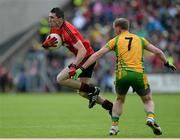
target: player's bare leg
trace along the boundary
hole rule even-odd
[[[144,104],[144,108],[147,114],[147,118],[146,123],[150,128],[152,128],[153,131],[155,135],[161,135],[162,133],[162,131],[160,127],[155,121],[154,107],[154,103],[152,98],[152,94],[151,92],[146,95],[144,96],[141,96],[141,98]]]
[[[95,105],[97,98],[98,94],[99,96],[100,89],[96,88],[98,87],[92,86],[91,86],[85,83],[81,83],[80,81],[74,80],[69,78],[69,68],[67,68],[63,69],[58,75],[57,78],[57,82],[61,85],[72,88],[77,89],[80,91],[87,93],[89,100],[89,106],[87,107],[91,108]]]
[[[141,98],[144,104],[144,108],[146,112],[153,112],[154,114],[154,103],[152,97],[152,93],[148,93],[147,95],[143,96],[141,96]]]
[[[68,75],[69,68],[66,68],[64,69],[58,74],[57,78],[57,82],[61,85],[72,88],[76,89],[80,91],[80,95],[84,97],[89,99],[88,93],[94,92],[97,90],[94,90],[99,88],[92,86],[91,86],[85,82],[88,82],[89,81],[88,78],[81,78],[82,82],[75,80],[73,80],[69,78],[69,73]],[[101,104],[104,109],[108,110],[111,115],[112,109],[112,105],[113,105],[110,101],[106,100],[100,96],[99,95],[99,91],[98,94],[93,95],[95,96],[94,100],[93,100],[89,103],[89,105],[90,103],[89,108],[92,108],[95,104],[96,103]]]
[[[122,114],[123,110],[123,105],[125,101],[125,95],[118,95],[116,100],[113,105],[112,114],[112,116],[118,116],[118,117]]]
[[[117,135],[117,134],[119,131],[118,127],[119,119],[119,118],[123,111],[123,105],[125,101],[125,95],[118,95],[116,100],[113,105],[112,114],[112,125],[109,132],[110,135]]]

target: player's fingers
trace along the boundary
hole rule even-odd
[[[50,44],[52,46],[57,44],[59,42],[55,41],[51,41]]]
[[[175,67],[171,67],[171,70],[175,71],[177,69]]]
[[[54,37],[50,40],[55,41],[58,39]]]
[[[173,71],[177,69],[176,68],[174,65],[171,65],[171,68]]]
[[[52,46],[53,47],[57,47],[57,42],[54,42]]]
[[[72,77],[74,78],[72,79],[77,80],[77,77],[75,76]]]
[[[59,42],[55,41],[54,44],[57,44]]]
[[[77,74],[75,74],[72,78],[75,80],[77,80]]]
[[[78,76],[75,76],[75,80],[77,80]]]

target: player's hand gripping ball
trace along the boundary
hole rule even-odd
[[[62,42],[61,38],[58,34],[52,33],[53,34],[49,34],[46,39],[43,43],[43,45],[42,46],[46,49],[51,50],[55,50],[61,47],[62,46]]]

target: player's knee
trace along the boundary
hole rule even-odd
[[[116,100],[120,102],[120,103],[124,103],[125,101],[125,97],[123,96],[118,96]]]
[[[56,78],[56,80],[59,84],[63,84],[63,80],[59,74]]]
[[[56,77],[56,82],[60,83],[58,82],[60,82],[60,78],[58,74]]]
[[[148,94],[149,95],[144,96],[143,98],[143,102],[153,101],[152,100],[152,96]]]

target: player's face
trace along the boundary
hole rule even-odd
[[[55,13],[51,13],[50,11],[49,16],[49,23],[51,27],[60,27],[62,25],[63,21],[63,19],[62,18],[58,18]]]

